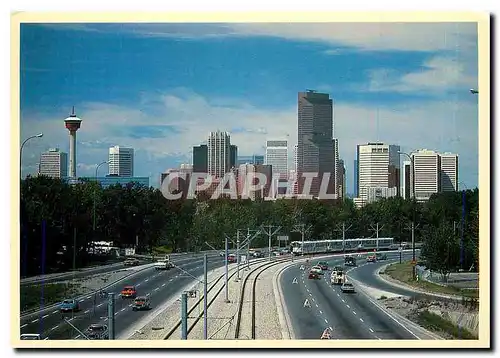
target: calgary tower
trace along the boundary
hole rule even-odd
[[[76,116],[74,106],[73,106],[71,115],[64,120],[66,129],[68,129],[69,133],[70,144],[69,155],[69,177],[75,179],[76,179],[76,131],[80,128],[82,120]]]

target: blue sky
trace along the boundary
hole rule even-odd
[[[40,153],[54,146],[68,152],[68,138],[63,122],[74,105],[83,122],[78,135],[78,175],[93,175],[95,164],[107,159],[108,146],[133,146],[136,150],[135,171],[136,176],[149,176],[152,185],[158,186],[160,172],[190,161],[192,146],[205,141],[209,131],[218,129],[232,132],[232,143],[238,145],[240,155],[262,154],[266,139],[289,138],[291,150],[297,139],[297,92],[312,89],[330,93],[335,103],[334,119],[335,135],[339,140],[340,156],[346,162],[348,193],[353,191],[353,163],[356,145],[376,140],[400,145],[405,152],[421,148],[455,152],[460,155],[460,179],[470,188],[478,185],[477,98],[469,93],[469,88],[477,88],[477,32],[475,23],[396,24],[384,23],[265,24],[22,24],[21,32],[21,139],[42,131],[45,137],[28,142],[23,153],[23,175],[35,172]]]

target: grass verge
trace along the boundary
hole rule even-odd
[[[42,285],[28,285],[20,287],[20,304],[21,312],[36,308],[42,308],[42,306],[46,306],[60,302],[65,298],[69,298],[76,294],[81,284],[63,283],[49,283]]]
[[[444,333],[455,339],[475,340],[479,338],[464,328],[460,328],[452,323],[435,314],[426,310],[419,313],[416,319],[417,323],[429,330],[438,333]]]
[[[169,247],[164,245],[165,246],[158,246],[153,248],[153,253],[156,255],[160,255],[171,254],[172,252],[172,248]]]
[[[384,273],[394,279],[421,290],[434,293],[453,295],[465,297],[478,298],[479,292],[478,290],[464,290],[451,286],[441,286],[424,280],[414,281],[413,278],[413,269],[410,262],[404,262],[402,263],[395,263],[390,265],[386,268]]]

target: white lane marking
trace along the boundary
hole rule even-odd
[[[347,308],[351,308],[349,307],[351,306],[347,305],[346,304]]]
[[[310,293],[309,294],[312,298],[312,294]]]
[[[46,315],[42,316],[42,320],[43,319],[47,317],[49,317],[49,316],[47,313]]]
[[[325,323],[328,323],[327,319],[324,319]]]
[[[173,279],[170,279],[169,282],[173,281]]]
[[[116,315],[120,312],[117,312],[113,315]]]
[[[362,318],[359,319],[361,320],[359,321],[364,322]]]
[[[32,321],[31,322],[31,323],[35,323],[40,319],[36,319]]]
[[[89,313],[89,310],[86,310],[84,313],[84,314]]]
[[[345,302],[345,300],[343,299],[341,299],[344,304]]]
[[[21,326],[19,327],[22,328],[28,325],[29,324],[25,324]]]
[[[124,308],[119,311],[124,311],[126,309]]]
[[[54,311],[51,313],[55,314],[59,312],[58,310]]]
[[[370,332],[374,333],[374,331],[370,328],[369,327]]]
[[[309,290],[310,289],[306,288],[307,292],[309,292]]]
[[[317,307],[319,307],[317,303],[316,306]]]
[[[47,337],[43,340],[48,340],[50,338],[48,337]]]
[[[337,296],[340,297],[340,296],[337,292]]]
[[[135,286],[138,287],[142,284],[140,283]]]
[[[78,302],[84,302],[85,300],[86,299],[82,299]]]
[[[148,282],[150,280],[148,279],[147,279],[143,282]]]
[[[356,312],[354,311],[352,311],[355,316],[356,314]]]
[[[78,335],[74,338],[77,339],[81,336],[79,335]]]
[[[129,304],[128,307],[132,307],[132,304]]]
[[[161,287],[163,287],[167,284],[164,283],[164,285],[163,283]]]
[[[87,296],[87,299],[90,299],[91,297],[92,296]]]
[[[159,289],[159,287],[158,287],[154,289],[154,291],[158,291]]]
[[[102,306],[103,303],[99,304],[95,307],[99,307]]]
[[[333,331],[333,329],[330,325],[329,329],[332,331]]]
[[[320,314],[324,314],[323,313],[320,309],[319,313],[320,311]]]
[[[53,330],[59,327],[58,326],[58,325],[55,326],[50,329]]]

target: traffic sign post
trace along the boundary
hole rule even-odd
[[[402,261],[402,248],[400,245],[399,250],[399,262],[401,265]]]

